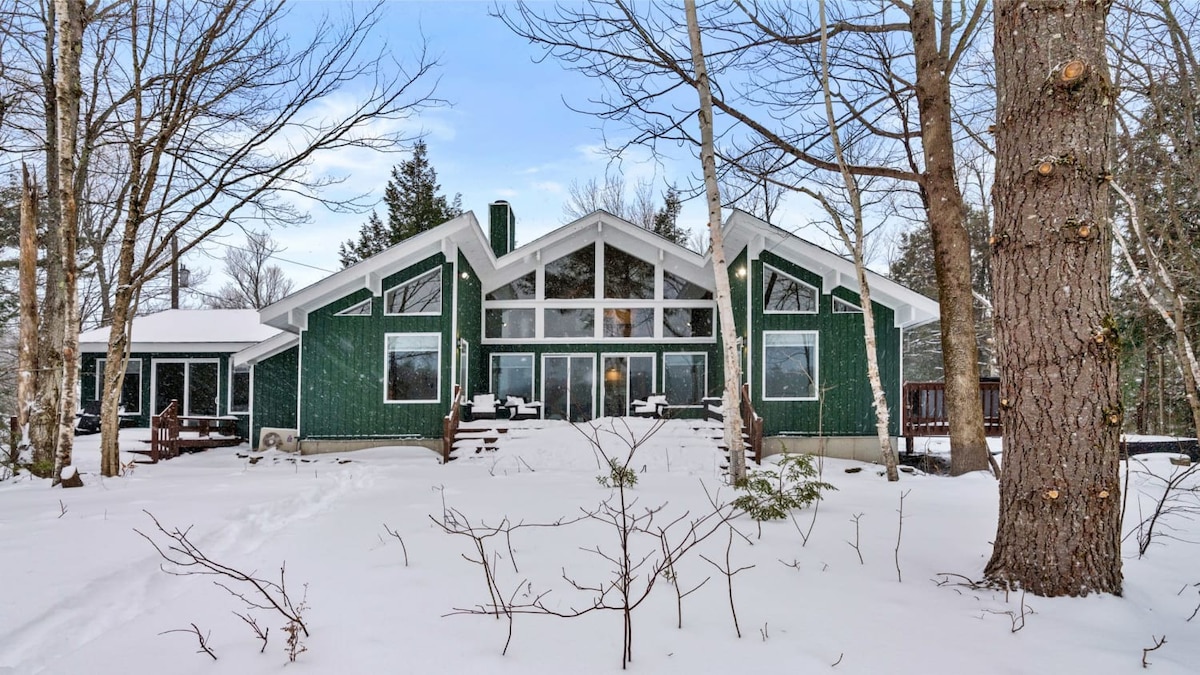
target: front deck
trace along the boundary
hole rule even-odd
[[[945,382],[910,382],[903,385],[903,417],[902,434],[905,440],[906,452],[912,454],[914,447],[913,439],[917,437],[934,436],[948,436],[950,428],[945,400]],[[1000,390],[998,381],[980,381],[980,396],[986,436],[997,437],[1003,435],[1000,420]]]

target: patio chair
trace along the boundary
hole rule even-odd
[[[667,397],[662,394],[651,394],[644,400],[636,400],[632,402],[630,411],[632,416],[650,418],[661,418],[668,405]]]
[[[469,406],[472,419],[496,419],[498,402],[494,394],[490,393],[475,394],[471,400],[465,403],[464,406]]]
[[[526,402],[523,397],[507,396],[505,405],[508,409],[509,413],[509,419],[515,421],[541,418],[542,403],[539,401],[534,401]]]

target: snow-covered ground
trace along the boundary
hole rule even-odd
[[[498,451],[442,466],[428,449],[394,448],[301,458],[269,453],[252,466],[245,448],[217,449],[135,469],[123,478],[99,478],[98,437],[79,437],[75,456],[87,486],[63,491],[35,479],[0,482],[0,673],[563,673],[607,673],[621,670],[622,620],[618,612],[597,612],[573,619],[517,614],[507,655],[502,656],[509,622],[486,616],[446,614],[490,602],[470,538],[446,534],[437,524],[451,508],[473,523],[546,523],[576,516],[613,495],[597,482],[598,461],[586,438],[565,424],[515,438]],[[1181,514],[1168,517],[1169,535],[1139,560],[1134,536],[1125,541],[1125,596],[1047,599],[970,586],[989,556],[996,515],[996,482],[984,473],[953,479],[913,474],[890,485],[869,465],[826,459],[823,478],[837,486],[816,509],[758,528],[745,517],[733,522],[749,539],[733,538],[731,566],[751,567],[732,578],[741,639],[735,635],[726,578],[700,554],[724,566],[728,537],[721,531],[679,563],[677,580],[686,589],[710,580],[683,601],[683,629],[676,628],[676,593],[663,578],[633,615],[633,670],[646,673],[815,672],[854,673],[1143,673],[1143,649],[1167,641],[1146,657],[1150,673],[1194,673],[1200,663],[1200,616],[1189,623],[1200,597],[1200,523]],[[500,589],[521,603],[549,590],[542,602],[559,611],[588,606],[592,595],[567,585],[564,574],[584,586],[612,581],[612,565],[589,548],[617,554],[614,528],[592,521],[562,527],[516,529],[509,545],[499,536],[487,541]],[[307,651],[288,664],[282,618],[265,610],[249,610],[269,632],[266,650],[234,612],[247,613],[247,605],[203,576],[173,576],[160,570],[160,557],[136,529],[165,544],[146,511],[169,529],[181,528],[212,560],[274,580],[285,562],[287,587],[296,601],[306,592]],[[631,465],[639,472],[633,511],[662,506],[656,525],[712,510],[705,489],[728,501],[714,453],[698,446],[687,424],[672,422],[641,447]],[[1146,515],[1158,485],[1141,471],[1167,475],[1177,469],[1159,454],[1136,461],[1126,528]],[[219,660],[198,652],[196,636],[178,631],[196,624]],[[636,550],[655,555],[659,542],[643,535],[633,539]],[[139,431],[124,430],[131,448]],[[897,533],[903,494],[903,532]],[[635,433],[650,423],[634,420]]]

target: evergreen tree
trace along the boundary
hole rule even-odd
[[[677,244],[686,245],[689,236],[687,231],[680,227],[677,222],[682,206],[681,200],[678,192],[674,186],[670,186],[664,196],[664,206],[655,213],[653,221],[652,231]]]
[[[374,211],[360,230],[358,238],[343,242],[338,249],[341,264],[346,267],[376,254],[393,245],[462,214],[461,194],[456,194],[452,201],[439,194],[441,187],[438,183],[436,172],[428,160],[426,143],[418,140],[411,158],[394,167],[384,193],[383,201],[387,208],[386,224]]]

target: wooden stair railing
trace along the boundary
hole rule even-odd
[[[179,407],[178,401],[173,399],[165,409],[157,415],[151,417],[150,463],[156,463],[161,459],[170,459],[179,455],[178,443],[180,426],[178,413]]]
[[[452,402],[450,412],[443,418],[442,459],[444,465],[450,461],[461,418],[460,396],[461,385],[455,384],[453,388]]]

